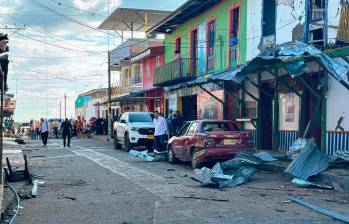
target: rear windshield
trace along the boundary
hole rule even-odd
[[[130,123],[139,122],[152,122],[152,118],[150,114],[146,113],[141,113],[139,114],[131,114],[127,115],[129,116],[129,121]]]
[[[239,128],[232,122],[205,122],[204,124],[203,122],[203,127],[202,129],[204,133],[208,132],[217,131],[239,131]]]

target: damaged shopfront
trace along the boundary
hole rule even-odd
[[[252,132],[254,136],[256,149],[269,149],[287,151],[295,140],[300,137],[307,138],[314,138],[324,151],[330,154],[340,150],[348,150],[349,137],[347,132],[349,128],[346,117],[348,109],[345,103],[349,93],[348,76],[349,67],[346,62],[349,51],[348,47],[333,49],[323,52],[313,47],[300,42],[288,42],[265,50],[250,62],[229,71],[199,78],[176,86],[176,94],[180,96],[187,92],[194,93],[196,89],[206,93],[222,106],[223,119],[234,119],[239,122],[242,129]],[[215,95],[217,90],[224,90],[224,101]],[[333,145],[333,137],[337,143]]]

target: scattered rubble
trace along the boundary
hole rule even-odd
[[[304,181],[308,180],[309,177],[319,174],[327,169],[329,165],[330,158],[319,150],[314,139],[307,140],[303,139],[301,140],[297,140],[294,145],[297,145],[298,150],[292,150],[292,154],[298,151],[300,151],[298,156],[293,159],[293,160],[286,169],[285,172]]]
[[[287,198],[292,201],[299,204],[311,209],[317,212],[325,215],[337,220],[339,220],[346,223],[349,223],[349,217],[342,215],[332,211],[327,210],[323,208],[317,206],[308,202],[295,197],[290,196]]]
[[[147,151],[149,150],[143,151],[130,150],[129,155],[131,155],[131,156],[145,159],[147,161],[151,162],[166,161],[166,154],[162,153],[153,153],[151,154]]]
[[[249,181],[255,174],[257,170],[255,166],[262,164],[268,161],[274,161],[276,160],[270,153],[264,152],[252,154],[242,152],[237,154],[235,158],[222,163],[216,163],[212,169],[205,167],[201,169],[196,169],[194,170],[196,177],[191,178],[194,180],[201,183],[202,186],[212,186],[217,187],[221,189],[227,187],[235,187],[239,185],[243,184]]]

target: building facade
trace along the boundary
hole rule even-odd
[[[154,75],[154,85],[166,88],[166,111],[179,109],[187,120],[208,118],[237,120],[241,128],[254,133],[256,148],[287,151],[292,143],[299,137],[312,137],[316,139],[321,148],[329,154],[339,150],[349,150],[349,132],[347,113],[349,111],[345,103],[348,98],[348,36],[344,30],[349,26],[347,16],[348,2],[337,0],[288,1],[278,0],[243,0],[237,1],[227,0],[204,2],[197,0],[189,0],[168,17],[150,29],[149,33],[165,33],[165,64],[156,69]]]

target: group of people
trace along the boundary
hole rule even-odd
[[[158,111],[154,111],[154,124],[155,128],[154,137],[154,149],[162,152],[166,151],[166,139],[167,139],[172,136],[175,136],[176,134],[182,126],[183,124],[183,119],[179,111],[174,112],[174,114],[171,110],[169,114],[167,121]]]

